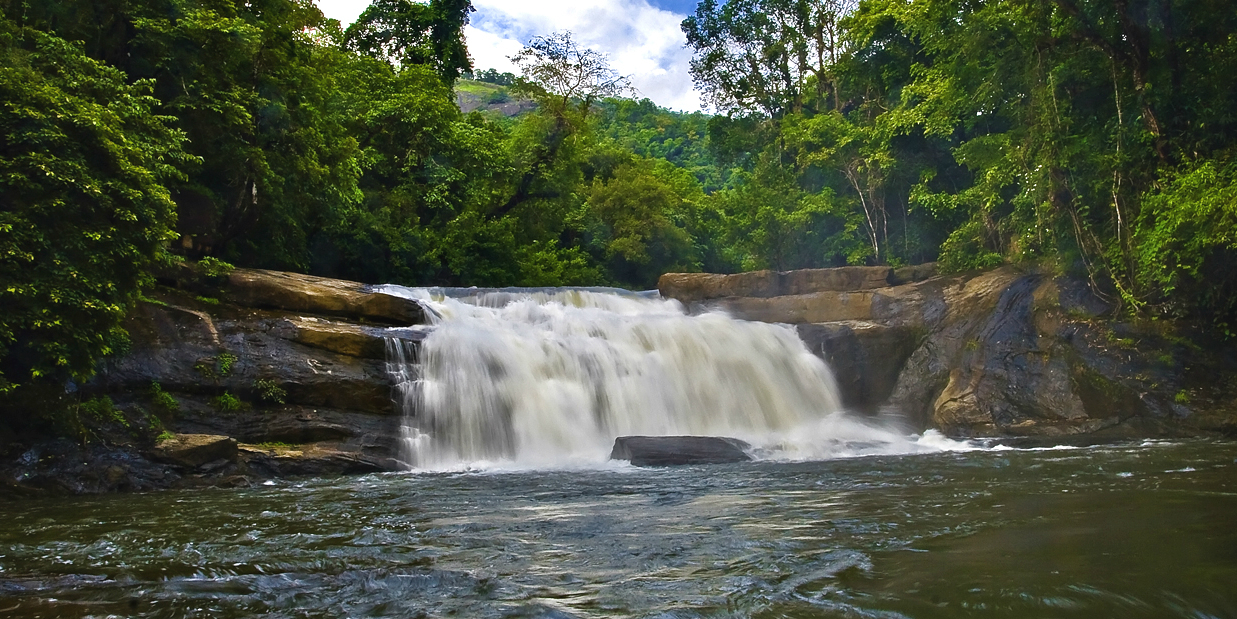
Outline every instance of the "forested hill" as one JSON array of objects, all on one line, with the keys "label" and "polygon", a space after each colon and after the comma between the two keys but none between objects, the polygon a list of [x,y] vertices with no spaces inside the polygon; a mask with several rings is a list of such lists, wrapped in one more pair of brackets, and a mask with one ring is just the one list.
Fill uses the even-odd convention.
[{"label": "forested hill", "polygon": [[[612,284],[647,289],[662,272],[939,262],[947,272],[1019,261],[1086,275],[1127,314],[1201,319],[1225,337],[1237,324],[1237,14],[1228,0],[703,0],[682,26],[694,55],[691,73],[715,114],[679,114],[640,100],[598,51],[579,47],[568,33],[544,33],[515,58],[521,74],[506,77],[471,66],[462,32],[473,9],[470,0],[376,0],[348,29],[324,17],[311,0],[0,0],[0,393],[90,375],[98,359],[124,343],[118,324],[161,264],[178,260],[291,270],[372,282],[430,285]],[[505,83],[483,96],[531,103],[509,115],[459,109],[468,76]]]}]

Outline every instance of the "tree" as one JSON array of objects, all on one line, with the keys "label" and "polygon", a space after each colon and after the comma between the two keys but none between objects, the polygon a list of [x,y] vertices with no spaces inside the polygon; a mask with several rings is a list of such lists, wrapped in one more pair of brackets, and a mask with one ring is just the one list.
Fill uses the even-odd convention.
[{"label": "tree", "polygon": [[569,31],[551,35],[534,37],[526,47],[510,59],[520,68],[522,75],[517,90],[532,96],[556,115],[565,115],[573,102],[578,102],[580,114],[586,116],[594,102],[605,97],[617,97],[632,91],[629,79],[610,68],[606,55],[594,50],[580,47]]},{"label": "tree", "polygon": [[654,288],[662,273],[699,271],[700,264],[689,229],[693,200],[700,200],[699,188],[690,177],[675,179],[676,175],[687,174],[667,163],[631,157],[628,161],[620,162],[606,177],[596,176],[589,190],[586,205],[587,228],[607,270],[618,283],[644,289]]},{"label": "tree", "polygon": [[809,100],[812,107],[841,106],[834,68],[845,51],[840,21],[857,3],[852,0],[727,0],[719,6],[717,0],[702,0],[694,14],[682,22],[682,29],[694,54],[691,64],[693,80],[712,106],[724,113],[760,111],[775,119],[788,112],[802,111]]},{"label": "tree", "polygon": [[[581,165],[592,138],[589,122],[593,103],[603,97],[616,96],[630,89],[628,80],[610,68],[604,54],[578,46],[568,31],[545,37],[536,37],[520,52],[510,58],[522,71],[513,90],[532,98],[539,104],[537,111],[522,118],[513,131],[509,142],[516,171],[514,187],[507,200],[495,210],[494,215],[504,215],[524,206],[524,218],[542,233],[561,227],[562,219],[571,207],[560,202],[571,194],[571,190],[582,178]],[[544,208],[530,208],[529,203],[539,204]]]},{"label": "tree", "polygon": [[174,237],[175,207],[163,183],[180,177],[175,167],[189,162],[180,148],[185,136],[173,127],[174,119],[154,113],[159,103],[150,96],[150,82],[126,83],[123,73],[86,57],[80,47],[36,30],[14,28],[9,21],[0,21],[0,195],[0,307],[0,395],[46,386],[61,388],[67,379],[85,379],[93,373],[97,360],[120,347],[125,337],[119,323],[136,302],[164,243]]},{"label": "tree", "polygon": [[374,0],[370,5],[346,31],[345,39],[350,49],[390,62],[398,66],[423,65],[430,67],[450,86],[464,73],[472,68],[463,34],[473,8],[471,0],[431,0],[425,3],[408,0]]},{"label": "tree", "polygon": [[255,266],[302,270],[308,263],[307,238],[337,211],[359,197],[355,184],[359,173],[355,140],[347,135],[339,76],[340,52],[315,38],[327,24],[310,0],[147,0],[148,6],[135,5],[132,78],[154,78],[163,112],[174,115],[189,137],[189,151],[202,159],[202,165],[188,170],[188,180],[172,187],[181,215],[182,250],[191,257],[212,255]]}]

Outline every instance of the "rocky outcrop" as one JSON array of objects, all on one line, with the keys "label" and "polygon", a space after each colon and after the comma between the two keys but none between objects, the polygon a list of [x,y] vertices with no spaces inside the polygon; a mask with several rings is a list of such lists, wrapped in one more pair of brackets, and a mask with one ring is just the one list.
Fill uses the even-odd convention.
[{"label": "rocky outcrop", "polygon": [[[100,418],[85,418],[96,445],[37,447],[15,459],[9,472],[19,486],[74,492],[87,492],[176,486],[239,485],[270,476],[339,474],[397,469],[399,421],[385,360],[389,337],[415,349],[424,334],[424,312],[416,301],[377,292],[362,284],[283,273],[237,269],[226,277],[204,278],[184,266],[161,280],[166,283],[136,308],[125,324],[132,343],[126,355],[103,362],[95,378],[80,387],[83,400],[108,398]],[[79,469],[72,462],[96,462]]]},{"label": "rocky outcrop", "polygon": [[743,462],[752,460],[748,452],[752,447],[745,442],[734,438],[698,436],[624,436],[616,439],[609,459],[630,461],[634,466],[665,466],[732,463]]},{"label": "rocky outcrop", "polygon": [[[803,292],[801,288],[758,286],[738,276],[675,275],[663,277],[663,294],[680,300],[697,311],[719,309],[741,318],[793,325],[810,349],[831,364],[847,407],[865,412],[898,413],[915,429],[938,428],[953,436],[1053,436],[1082,435],[1120,437],[1237,433],[1231,385],[1237,384],[1237,350],[1192,334],[1186,325],[1125,323],[1111,318],[1109,306],[1078,279],[1006,267],[989,271],[919,279],[935,269],[905,270],[900,278],[890,271],[888,286],[872,286],[880,277],[851,274],[834,278],[813,274],[811,281],[856,282],[853,287]],[[777,281],[795,280],[792,272],[777,274]],[[770,289],[787,293],[770,297]]]},{"label": "rocky outcrop", "polygon": [[837,321],[824,323],[804,323],[795,325],[798,335],[812,351],[828,363],[840,390],[843,407],[867,414],[875,414],[886,403],[893,392],[906,361],[919,345],[925,330],[920,326],[890,325],[867,321]]},{"label": "rocky outcrop", "polygon": [[808,269],[780,272],[766,270],[734,274],[672,273],[662,275],[657,286],[664,297],[676,299],[688,304],[723,298],[735,299],[754,298],[762,299],[791,296],[808,296],[824,292],[850,292],[883,288],[896,284],[926,279],[935,273],[935,264],[894,270],[888,267],[848,267],[825,269]]},{"label": "rocky outcrop", "polygon": [[402,326],[423,323],[425,319],[423,307],[414,301],[375,291],[369,286],[354,282],[283,272],[247,269],[236,269],[227,276],[227,296],[230,301],[246,307],[267,308],[370,320]]},{"label": "rocky outcrop", "polygon": [[175,434],[158,440],[151,451],[151,456],[157,460],[189,469],[194,469],[215,463],[227,464],[236,462],[238,453],[236,440],[228,436],[201,434]]}]

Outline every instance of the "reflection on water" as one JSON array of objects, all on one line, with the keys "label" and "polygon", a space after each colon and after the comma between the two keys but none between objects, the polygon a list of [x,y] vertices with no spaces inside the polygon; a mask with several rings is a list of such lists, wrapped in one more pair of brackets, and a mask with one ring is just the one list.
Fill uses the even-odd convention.
[{"label": "reflection on water", "polygon": [[1237,443],[1184,442],[1062,450],[968,452],[649,470],[629,468],[589,471],[403,474],[285,483],[253,490],[218,490],[7,503],[0,508],[0,616],[9,617],[347,617],[1077,617],[1237,617]]}]

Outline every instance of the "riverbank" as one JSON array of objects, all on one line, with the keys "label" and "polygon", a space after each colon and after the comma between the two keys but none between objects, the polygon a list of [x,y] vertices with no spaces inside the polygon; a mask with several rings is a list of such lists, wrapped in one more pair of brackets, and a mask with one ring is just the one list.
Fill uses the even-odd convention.
[{"label": "riverbank", "polygon": [[125,321],[132,344],[127,354],[104,362],[91,382],[76,386],[81,441],[9,437],[0,469],[0,493],[88,493],[210,486],[243,486],[285,476],[346,474],[394,470],[398,425],[385,358],[386,336],[417,340],[416,329],[386,330],[387,326],[407,327],[425,322],[418,303],[377,292],[359,283],[268,271],[238,269],[212,278],[186,266],[162,276],[159,287]]}]

